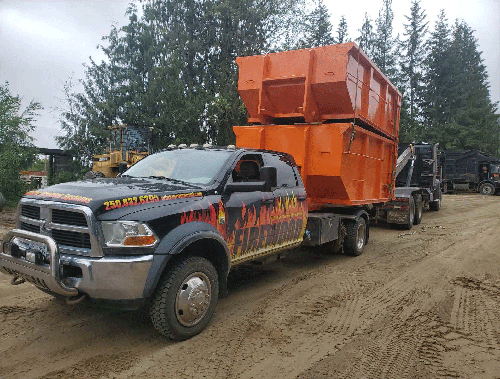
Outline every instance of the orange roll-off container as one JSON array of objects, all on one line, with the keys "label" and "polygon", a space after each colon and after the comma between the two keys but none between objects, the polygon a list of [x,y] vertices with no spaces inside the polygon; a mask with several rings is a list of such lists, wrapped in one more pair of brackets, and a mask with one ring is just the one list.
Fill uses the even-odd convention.
[{"label": "orange roll-off container", "polygon": [[300,170],[309,198],[309,205],[311,210],[334,206],[342,206],[363,205],[391,201],[394,196],[394,172],[397,155],[397,142],[354,125],[354,138],[351,143],[353,125],[348,123],[341,124],[263,125],[233,127],[237,140],[237,146],[286,152],[293,156]]},{"label": "orange roll-off container", "polygon": [[355,119],[357,124],[370,128],[392,139],[398,138],[401,95],[395,87],[354,43],[346,43],[309,49],[289,51],[259,56],[237,57],[236,61],[239,67],[238,91],[249,112],[248,123],[271,124],[277,120],[292,119],[308,123],[335,121],[339,122]]},{"label": "orange roll-off container", "polygon": [[[352,43],[300,50],[252,57],[237,58],[239,69],[239,91],[249,113],[249,123],[258,123],[262,125],[234,126],[237,146],[286,152],[293,156],[300,170],[309,198],[310,209],[315,210],[328,207],[365,205],[385,202],[393,200],[399,124],[400,94],[370,60]],[[352,77],[359,74],[363,78],[356,92],[356,80]]]}]

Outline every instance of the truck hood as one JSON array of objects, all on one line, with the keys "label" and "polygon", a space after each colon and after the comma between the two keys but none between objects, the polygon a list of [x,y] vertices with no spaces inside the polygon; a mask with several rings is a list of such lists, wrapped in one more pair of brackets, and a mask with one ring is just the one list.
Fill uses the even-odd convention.
[{"label": "truck hood", "polygon": [[25,198],[41,199],[88,206],[97,214],[120,208],[130,208],[131,211],[147,205],[151,206],[155,203],[163,203],[193,197],[202,197],[205,187],[186,183],[172,182],[167,179],[112,178],[114,179],[102,179],[88,180],[59,184],[26,193]]}]

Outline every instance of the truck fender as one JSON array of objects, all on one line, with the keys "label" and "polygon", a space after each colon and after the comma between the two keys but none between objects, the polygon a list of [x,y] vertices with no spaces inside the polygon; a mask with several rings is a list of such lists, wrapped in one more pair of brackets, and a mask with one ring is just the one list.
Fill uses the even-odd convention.
[{"label": "truck fender", "polygon": [[222,247],[225,255],[222,260],[220,267],[217,268],[219,276],[220,297],[227,295],[227,277],[230,265],[230,253],[227,244],[220,233],[210,224],[202,222],[191,222],[186,224],[178,226],[165,236],[163,237],[155,251],[151,268],[150,268],[143,295],[146,299],[151,297],[168,263],[172,257],[180,253],[188,246],[197,241],[204,239],[211,239]]}]

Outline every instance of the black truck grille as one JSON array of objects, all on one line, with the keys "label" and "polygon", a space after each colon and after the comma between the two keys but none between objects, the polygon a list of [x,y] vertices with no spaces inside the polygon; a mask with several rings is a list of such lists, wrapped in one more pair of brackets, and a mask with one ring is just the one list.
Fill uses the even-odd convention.
[{"label": "black truck grille", "polygon": [[40,218],[40,207],[28,205],[23,205],[21,209],[21,216],[22,216],[33,219],[39,220]]},{"label": "black truck grille", "polygon": [[[91,250],[92,246],[89,231],[81,231],[63,230],[73,227],[78,227],[89,228],[85,214],[76,211],[57,208],[50,208],[51,218],[51,224],[42,224],[51,231],[45,234],[43,228],[41,232],[38,220],[41,220],[41,212],[39,206],[24,204],[21,207],[21,216],[26,218],[19,223],[22,230],[50,235],[58,245],[63,246],[80,249],[86,249]],[[31,220],[37,220],[37,223],[31,222]],[[81,252],[86,255],[87,253]]]},{"label": "black truck grille", "polygon": [[65,210],[57,209],[52,209],[52,222],[54,223],[70,225],[87,227],[87,221],[84,215],[85,214]]},{"label": "black truck grille", "polygon": [[21,229],[24,230],[36,233],[39,233],[40,231],[40,229],[38,225],[31,224],[23,222],[21,222]]},{"label": "black truck grille", "polygon": [[81,248],[89,249],[91,248],[90,237],[88,233],[73,232],[71,231],[58,230],[54,229],[56,230],[52,230],[52,237],[56,242],[59,245]]}]

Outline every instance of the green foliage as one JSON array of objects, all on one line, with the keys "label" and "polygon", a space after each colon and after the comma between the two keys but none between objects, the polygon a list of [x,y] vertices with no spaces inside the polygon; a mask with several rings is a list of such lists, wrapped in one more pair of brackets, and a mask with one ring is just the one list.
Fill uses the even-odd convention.
[{"label": "green foliage", "polygon": [[397,42],[393,37],[393,27],[392,25],[394,17],[392,9],[392,0],[383,0],[383,7],[380,9],[378,17],[376,20],[376,30],[373,42],[373,53],[372,60],[391,81],[396,82],[398,78],[397,65],[397,57],[396,50]]},{"label": "green foliage", "polygon": [[456,21],[452,28],[448,25],[444,11],[442,11],[429,41],[429,53],[426,59],[426,68],[425,85],[423,93],[424,127],[422,138],[440,143],[443,148],[464,150],[471,149],[477,149],[494,154],[498,154],[500,133],[497,105],[492,103],[489,96],[486,68],[481,57],[473,31],[465,22]]},{"label": "green foliage", "polygon": [[60,172],[54,177],[49,178],[49,185],[80,180],[84,179],[84,175],[90,170],[85,166],[84,166],[77,160],[72,160],[68,162],[66,170]]},{"label": "green foliage", "polygon": [[332,25],[330,21],[330,16],[327,8],[324,4],[322,0],[317,0],[313,10],[305,16],[305,21],[304,36],[298,47],[301,48],[308,48],[334,44],[335,40],[332,35]]},{"label": "green foliage", "polygon": [[350,37],[348,35],[347,28],[348,28],[346,20],[344,15],[342,15],[337,29],[337,38],[335,39],[335,43],[344,43],[350,41]]},{"label": "green foliage", "polygon": [[355,39],[361,49],[366,53],[368,57],[372,58],[374,51],[374,41],[375,37],[371,18],[365,12],[365,17],[361,29],[357,29],[360,34],[359,37]]},{"label": "green foliage", "polygon": [[7,204],[13,206],[28,188],[19,178],[19,171],[24,170],[34,161],[35,155],[35,151],[31,143],[32,140],[29,134],[35,127],[33,123],[39,109],[41,109],[41,104],[31,101],[25,109],[21,110],[21,98],[11,94],[7,82],[3,85],[0,85],[0,191],[6,199]]},{"label": "green foliage", "polygon": [[113,27],[100,48],[107,58],[105,62],[97,63],[91,59],[86,68],[86,78],[82,82],[84,89],[82,93],[74,93],[69,82],[66,93],[66,109],[62,114],[61,125],[66,134],[57,140],[62,147],[77,152],[82,165],[89,164],[92,156],[103,151],[108,133],[107,126],[118,123],[123,123],[153,127],[153,149],[160,149],[172,143],[200,143],[207,142],[226,144],[236,142],[231,126],[246,123],[246,113],[237,91],[237,72],[236,57],[263,53],[273,49],[279,49],[280,43],[275,37],[286,35],[283,21],[298,13],[298,0],[279,1],[275,0],[196,1],[192,0],[152,0],[143,2],[141,18],[136,7],[132,5],[128,8],[129,23],[121,28]]},{"label": "green foliage", "polygon": [[[342,16],[334,39],[328,10],[322,0],[315,0],[311,9],[304,0],[147,0],[142,3],[142,13],[132,4],[127,12],[129,20],[126,26],[114,26],[100,48],[107,59],[102,62],[88,61],[82,93],[74,92],[71,80],[66,87],[66,105],[60,121],[65,134],[57,139],[61,147],[76,152],[81,166],[89,166],[93,155],[103,152],[109,133],[106,126],[121,123],[153,127],[153,149],[160,149],[172,143],[210,142],[225,145],[236,141],[231,126],[246,124],[246,111],[237,91],[237,72],[236,57],[297,48],[320,46],[348,40],[346,19]],[[434,30],[428,39],[426,15],[420,6],[420,0],[414,0],[406,20],[403,41],[393,37],[393,23],[392,0],[383,0],[383,5],[375,22],[366,14],[357,42],[380,69],[403,93],[401,116],[401,140],[409,141],[427,140],[449,148],[474,148],[498,153],[500,136],[497,108],[489,99],[486,71],[472,30],[462,21],[450,27],[442,11]]]},{"label": "green foliage", "polygon": [[421,137],[422,131],[422,111],[419,105],[422,101],[424,62],[426,55],[426,46],[425,41],[427,30],[426,13],[420,8],[420,0],[413,0],[410,12],[410,16],[405,16],[408,23],[404,25],[405,29],[404,35],[406,38],[401,45],[402,50],[401,65],[401,77],[400,82],[403,95],[400,131],[401,140],[408,142],[413,141]]}]

